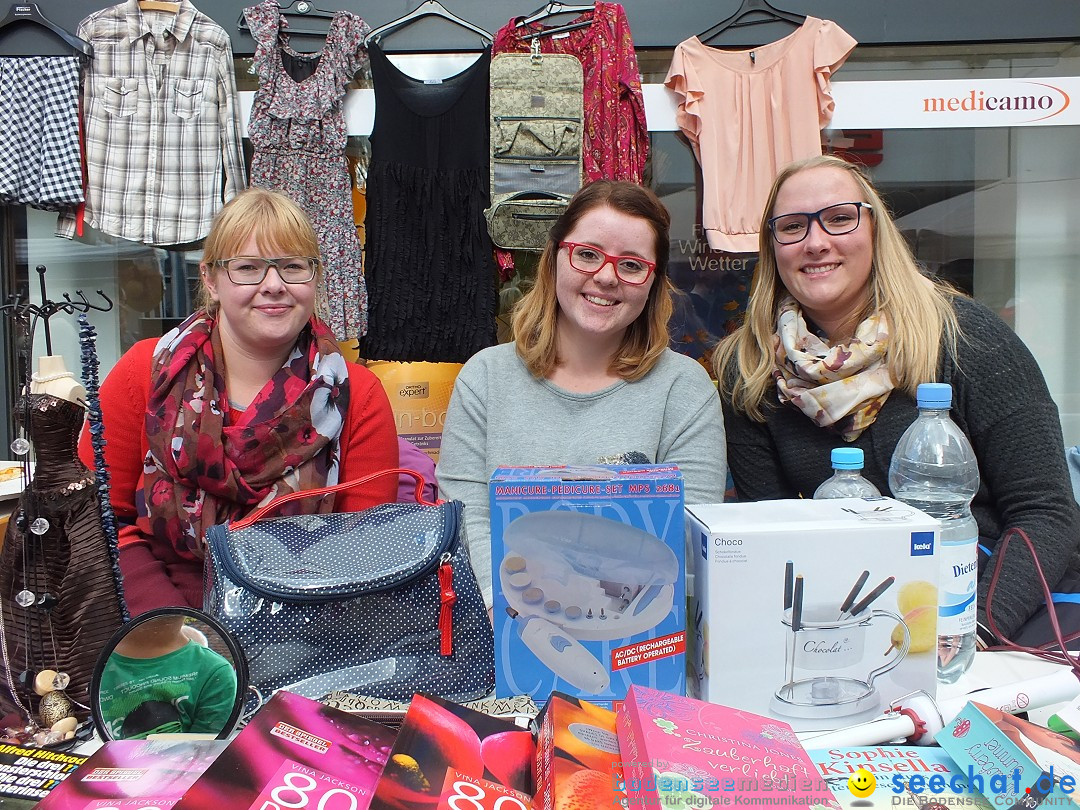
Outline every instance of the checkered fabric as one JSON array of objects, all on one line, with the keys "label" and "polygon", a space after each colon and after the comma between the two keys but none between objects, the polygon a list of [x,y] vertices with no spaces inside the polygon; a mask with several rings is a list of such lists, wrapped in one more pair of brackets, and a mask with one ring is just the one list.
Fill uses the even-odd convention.
[{"label": "checkered fabric", "polygon": [[[95,54],[86,73],[83,91],[88,182],[85,219],[89,225],[114,236],[154,245],[174,245],[200,240],[208,233],[212,217],[226,200],[246,186],[231,43],[224,29],[194,7],[189,0],[182,0],[178,13],[141,10],[137,0],[127,1],[91,14],[78,26],[77,35],[93,44]],[[222,190],[222,168],[226,179]]]},{"label": "checkered fabric", "polygon": [[0,132],[5,133],[0,139],[0,202],[54,211],[71,209],[83,200],[80,144],[78,130],[79,56],[51,56],[47,57],[17,57],[0,59]]}]

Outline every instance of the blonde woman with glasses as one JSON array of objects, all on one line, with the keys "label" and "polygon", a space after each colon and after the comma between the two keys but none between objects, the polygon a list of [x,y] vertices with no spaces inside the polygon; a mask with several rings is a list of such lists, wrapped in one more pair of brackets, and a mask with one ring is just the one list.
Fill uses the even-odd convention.
[{"label": "blonde woman with glasses", "polygon": [[669,214],[650,190],[628,182],[597,181],[579,191],[550,230],[533,286],[516,307],[513,320],[514,342],[483,350],[466,363],[456,381],[447,415],[437,473],[442,494],[463,501],[471,558],[489,607],[492,599],[488,479],[500,465],[553,465],[631,462],[675,464],[681,467],[687,503],[721,502],[726,479],[723,421],[715,386],[698,363],[669,349],[668,320],[672,312],[671,289],[667,271]]},{"label": "blonde woman with glasses", "polygon": [[[316,235],[304,212],[283,194],[252,187],[234,197],[217,215],[205,243],[200,270],[200,305],[196,312],[162,338],[141,341],[124,354],[100,386],[113,509],[119,521],[120,561],[128,606],[133,615],[162,606],[202,606],[202,537],[209,526],[242,516],[277,495],[346,481],[398,465],[398,448],[394,418],[381,384],[369,371],[344,359],[328,327],[314,315],[322,271]],[[389,475],[366,487],[326,498],[296,501],[296,511],[352,511],[395,499],[397,482]],[[85,430],[79,453],[92,466],[92,451]]]},{"label": "blonde woman with glasses", "polygon": [[[953,386],[952,418],[970,439],[980,464],[981,486],[972,504],[983,550],[990,552],[1010,527],[1023,528],[1035,544],[1050,589],[1077,593],[1080,575],[1080,513],[1072,496],[1058,412],[1036,361],[1017,335],[988,308],[922,273],[874,186],[860,168],[834,157],[817,157],[786,166],[775,180],[760,224],[760,255],[752,281],[747,311],[741,327],[721,344],[714,358],[725,412],[728,459],[738,496],[745,500],[809,497],[831,473],[830,450],[845,445],[863,449],[865,476],[883,493],[889,493],[888,469],[896,443],[916,416],[915,389],[922,382],[947,382]],[[1050,633],[1040,585],[1029,556],[1018,541],[1010,544],[994,596],[993,618],[1000,633],[1021,641],[1047,642]],[[981,553],[979,591],[980,639],[993,644],[984,609],[992,567]],[[1080,609],[1072,604],[1058,606],[1066,626],[1080,629]]]}]

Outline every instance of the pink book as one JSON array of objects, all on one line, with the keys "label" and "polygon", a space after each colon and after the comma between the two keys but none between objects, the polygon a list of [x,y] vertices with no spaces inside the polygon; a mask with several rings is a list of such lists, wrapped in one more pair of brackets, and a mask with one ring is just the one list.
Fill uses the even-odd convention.
[{"label": "pink book", "polygon": [[761,798],[776,806],[789,805],[804,808],[841,808],[788,724],[752,713],[671,694],[633,684],[616,715],[624,785],[630,806],[669,809],[735,803],[735,799]]},{"label": "pink book", "polygon": [[532,766],[535,750],[531,733],[518,727],[509,719],[490,716],[433,695],[415,694],[397,735],[390,758],[370,806],[372,810],[476,810],[493,806],[505,810],[526,809],[532,790]]},{"label": "pink book", "polygon": [[45,810],[104,810],[127,807],[160,810],[173,807],[188,788],[227,746],[226,741],[168,741],[118,740],[105,742],[89,759],[48,794],[36,807]]},{"label": "pink book", "polygon": [[395,733],[382,725],[295,694],[279,691],[266,703],[175,806],[177,810],[268,810],[275,807],[344,808],[366,810],[393,743]]}]

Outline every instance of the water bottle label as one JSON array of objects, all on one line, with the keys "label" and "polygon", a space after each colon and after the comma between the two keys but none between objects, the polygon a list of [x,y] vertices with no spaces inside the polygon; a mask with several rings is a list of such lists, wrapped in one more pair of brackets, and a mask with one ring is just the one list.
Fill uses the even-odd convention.
[{"label": "water bottle label", "polygon": [[939,544],[940,567],[938,635],[962,635],[976,630],[977,552],[978,535],[967,540]]}]

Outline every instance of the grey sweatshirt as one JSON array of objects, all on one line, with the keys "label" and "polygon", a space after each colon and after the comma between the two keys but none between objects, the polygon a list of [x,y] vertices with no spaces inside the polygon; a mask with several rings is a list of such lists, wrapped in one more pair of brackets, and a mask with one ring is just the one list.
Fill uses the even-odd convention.
[{"label": "grey sweatshirt", "polygon": [[646,377],[634,382],[621,381],[590,394],[571,393],[529,373],[512,343],[484,349],[469,360],[458,376],[448,410],[437,473],[442,496],[463,501],[471,560],[489,607],[492,599],[488,480],[498,466],[596,464],[607,458],[637,451],[650,463],[677,464],[684,477],[685,503],[718,503],[723,499],[727,473],[722,411],[715,385],[696,361],[668,350]]}]

